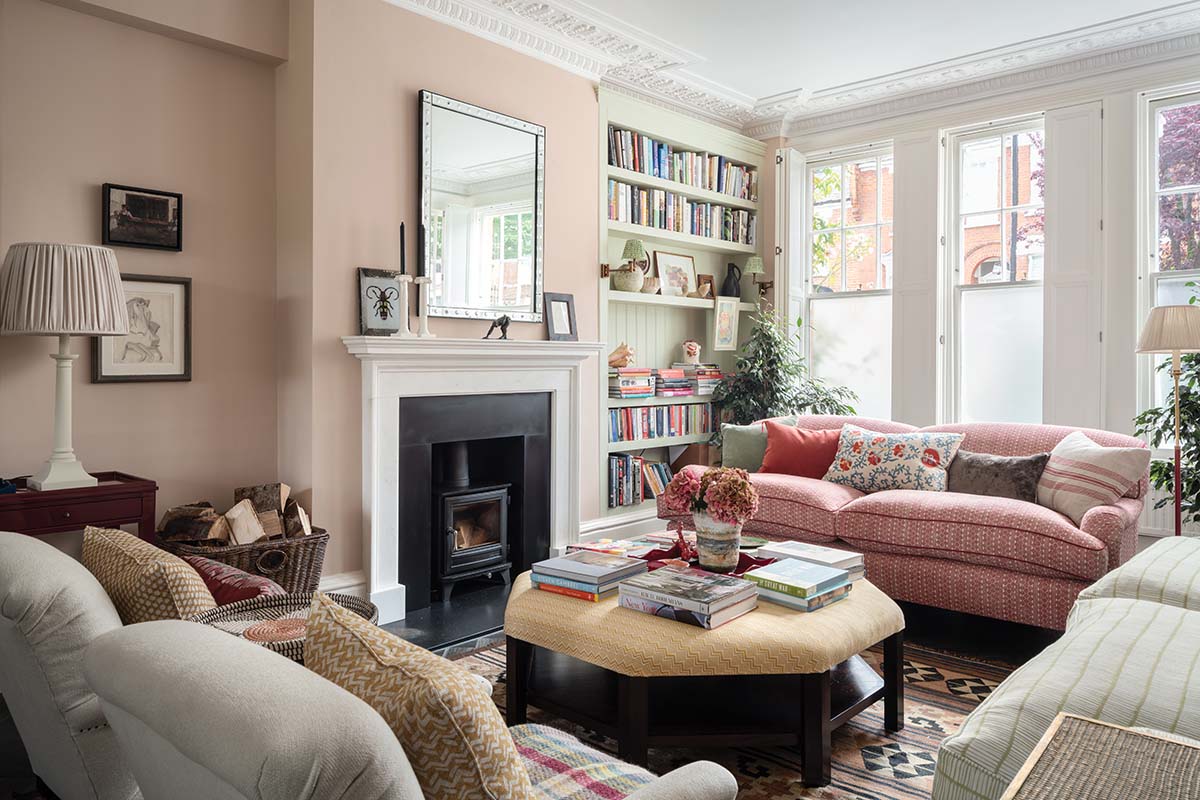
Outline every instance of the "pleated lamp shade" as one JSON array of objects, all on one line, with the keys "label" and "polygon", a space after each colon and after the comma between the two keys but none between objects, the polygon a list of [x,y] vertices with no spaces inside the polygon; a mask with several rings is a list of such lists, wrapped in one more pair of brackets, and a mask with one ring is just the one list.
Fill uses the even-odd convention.
[{"label": "pleated lamp shade", "polygon": [[1139,337],[1137,353],[1200,352],[1200,306],[1186,305],[1165,305],[1152,308]]},{"label": "pleated lamp shade", "polygon": [[18,243],[10,246],[0,271],[0,335],[127,335],[129,326],[125,299],[115,254],[111,248],[78,244]]}]

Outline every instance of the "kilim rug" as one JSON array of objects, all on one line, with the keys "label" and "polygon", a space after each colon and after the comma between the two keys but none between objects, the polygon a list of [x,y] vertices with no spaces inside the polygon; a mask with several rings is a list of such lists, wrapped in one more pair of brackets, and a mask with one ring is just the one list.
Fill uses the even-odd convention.
[{"label": "kilim rug", "polygon": [[[964,719],[1012,669],[975,661],[907,644],[905,648],[905,729],[895,736],[883,733],[883,702],[876,704],[833,733],[832,784],[818,789],[806,789],[800,781],[801,760],[798,748],[781,747],[690,750],[675,749],[650,750],[650,768],[659,775],[693,760],[706,759],[723,764],[739,780],[739,800],[927,800],[930,795],[934,765],[939,742],[956,731]],[[503,644],[457,658],[460,665],[488,678],[493,684],[495,701],[503,712],[505,684],[505,653]],[[528,720],[561,728],[595,746],[615,752],[615,742],[531,707]],[[878,668],[881,655],[870,650],[862,655]]]}]

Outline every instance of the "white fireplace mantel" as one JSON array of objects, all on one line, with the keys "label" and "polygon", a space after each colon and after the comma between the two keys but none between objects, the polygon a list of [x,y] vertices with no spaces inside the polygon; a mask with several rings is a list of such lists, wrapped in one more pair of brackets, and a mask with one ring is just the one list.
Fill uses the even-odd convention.
[{"label": "white fireplace mantel", "polygon": [[342,339],[349,353],[360,359],[362,371],[362,412],[364,569],[370,600],[380,608],[380,622],[402,620],[405,614],[405,587],[399,583],[399,488],[402,478],[399,460],[399,405],[402,397],[545,392],[551,396],[551,485],[550,498],[551,548],[561,548],[578,540],[580,519],[580,450],[581,378],[584,361],[605,351],[599,342],[572,342],[349,336]]}]

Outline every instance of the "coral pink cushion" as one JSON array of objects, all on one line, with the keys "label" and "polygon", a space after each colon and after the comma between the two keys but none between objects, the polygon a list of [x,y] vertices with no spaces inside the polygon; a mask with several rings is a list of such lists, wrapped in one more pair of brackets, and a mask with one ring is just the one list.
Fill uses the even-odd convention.
[{"label": "coral pink cushion", "polygon": [[1036,504],[1013,499],[915,490],[890,490],[867,495],[845,506],[837,515],[836,532],[841,539],[862,550],[922,556],[997,567],[1025,574],[1095,580],[1108,569],[1108,554],[1104,543],[1077,528],[1061,514]]},{"label": "coral pink cushion", "polygon": [[765,424],[768,441],[760,472],[786,474],[815,479],[821,479],[832,463],[837,451],[840,430],[811,430],[767,420]]},{"label": "coral pink cushion", "polygon": [[197,571],[213,596],[218,605],[225,605],[236,601],[263,596],[287,594],[285,590],[278,584],[267,578],[251,574],[236,568],[214,560],[198,556],[182,556],[183,560]]}]

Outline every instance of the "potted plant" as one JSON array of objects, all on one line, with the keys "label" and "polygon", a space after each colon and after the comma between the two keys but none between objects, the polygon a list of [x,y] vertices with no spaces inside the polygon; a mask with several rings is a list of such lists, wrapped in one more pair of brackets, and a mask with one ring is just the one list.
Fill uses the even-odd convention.
[{"label": "potted plant", "polygon": [[702,568],[715,572],[729,572],[737,567],[739,555],[741,530],[744,523],[754,515],[758,508],[758,496],[745,470],[732,468],[711,468],[698,476],[694,470],[683,469],[672,478],[663,495],[664,504],[672,512],[682,514],[691,513],[697,537],[697,548],[699,563]]}]

